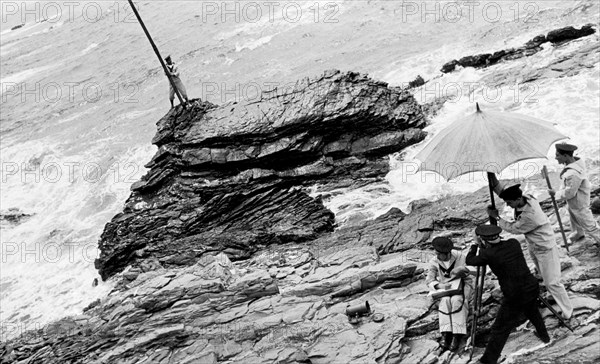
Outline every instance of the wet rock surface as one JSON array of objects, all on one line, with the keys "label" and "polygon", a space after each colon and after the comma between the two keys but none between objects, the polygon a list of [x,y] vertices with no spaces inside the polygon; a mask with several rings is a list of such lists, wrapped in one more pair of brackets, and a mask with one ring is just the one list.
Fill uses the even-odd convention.
[{"label": "wet rock surface", "polygon": [[[245,125],[246,116],[235,119],[236,112],[196,100],[187,113],[177,108],[160,121],[154,142],[161,148],[150,164],[151,170],[135,187],[124,211],[107,225],[100,246],[103,252],[98,265],[104,276],[118,281],[110,295],[89,305],[80,315],[68,317],[0,344],[0,358],[3,363],[148,363],[467,363],[469,352],[441,353],[438,343],[437,302],[426,296],[425,273],[433,253],[428,242],[436,235],[451,236],[457,250],[469,248],[473,227],[487,220],[485,208],[490,201],[487,188],[465,195],[413,202],[408,213],[395,208],[373,220],[351,222],[334,230],[332,214],[317,199],[310,198],[304,188],[321,180],[336,186],[364,185],[383,176],[388,167],[383,158],[392,148],[389,141],[401,138],[409,145],[421,139],[424,122],[419,106],[401,91],[358,75],[331,72],[313,81],[306,80],[299,89],[304,90],[317,83],[335,89],[330,111],[312,119],[302,92],[282,95],[283,100],[298,97],[284,123],[278,126],[254,118]],[[600,312],[598,247],[585,238],[570,247],[569,255],[561,246],[563,280],[575,307],[575,333],[561,326],[546,308],[542,310],[553,341],[544,347],[527,327],[512,333],[503,352],[512,363],[597,362]],[[473,357],[481,356],[502,297],[496,278],[488,270]],[[369,302],[372,311],[351,324],[345,310]],[[550,199],[543,195],[540,203],[554,224],[557,242],[562,240]],[[310,142],[317,134],[303,135],[308,119],[323,136],[320,142]],[[344,119],[360,125],[366,130],[348,131]],[[531,183],[543,188],[544,179],[534,177]],[[570,230],[565,210],[561,210],[562,220]],[[517,236],[525,252],[528,248],[522,236]],[[357,91],[362,102],[350,100]],[[375,314],[383,314],[383,321],[375,322]],[[263,162],[273,166],[267,174]]]},{"label": "wet rock surface", "polygon": [[555,46],[580,38],[594,34],[596,31],[592,24],[587,24],[578,29],[571,26],[553,30],[545,35],[539,35],[528,41],[521,47],[502,50],[492,53],[488,53],[466,56],[457,60],[453,60],[446,63],[441,67],[441,72],[446,73],[454,71],[457,66],[466,67],[485,68],[503,61],[508,61],[524,57],[530,56],[542,50],[541,44],[548,42]]},{"label": "wet rock surface", "polygon": [[[393,209],[375,220],[343,227],[306,243],[292,243],[265,247],[246,260],[232,262],[225,253],[207,254],[187,267],[161,267],[143,272],[131,266],[114,278],[120,282],[109,296],[93,304],[81,315],[64,319],[35,332],[2,344],[0,356],[5,363],[384,363],[467,363],[468,351],[451,356],[440,352],[437,341],[438,335],[437,302],[427,297],[428,290],[424,282],[428,262],[434,255],[428,243],[433,235],[451,236],[457,249],[467,249],[473,226],[485,220],[483,211],[487,203],[487,188],[472,194],[449,197],[435,202],[415,201],[409,214]],[[600,274],[597,266],[598,248],[585,238],[570,247],[570,255],[561,247],[563,279],[575,307],[575,333],[569,333],[547,309],[541,310],[554,341],[541,350],[541,343],[527,327],[512,333],[504,352],[514,363],[549,362],[558,358],[590,363],[597,359],[597,328],[600,312],[598,281]],[[496,278],[488,271],[484,293],[474,358],[481,356],[502,297]],[[347,308],[369,302],[372,311],[352,325],[346,315]],[[548,199],[542,204],[552,219],[553,211]],[[373,320],[375,314],[383,314],[384,320],[378,323]],[[517,236],[525,252],[528,246],[522,236]]]},{"label": "wet rock surface", "polygon": [[330,185],[351,185],[381,179],[389,170],[388,155],[420,141],[425,137],[425,120],[420,107],[408,92],[351,72],[330,71],[314,79],[302,79],[290,90],[275,90],[261,94],[260,100],[217,106],[196,100],[187,110],[174,109],[158,122],[158,131],[153,141],[160,149],[148,165],[151,171],[132,187],[133,191],[122,213],[116,216],[106,226],[99,245],[101,254],[95,264],[104,280],[132,263],[142,265],[150,259],[165,267],[192,265],[199,256],[212,251],[223,251],[234,260],[247,258],[263,246],[312,240],[333,229],[334,215],[319,201],[309,197],[301,188],[324,180]]}]

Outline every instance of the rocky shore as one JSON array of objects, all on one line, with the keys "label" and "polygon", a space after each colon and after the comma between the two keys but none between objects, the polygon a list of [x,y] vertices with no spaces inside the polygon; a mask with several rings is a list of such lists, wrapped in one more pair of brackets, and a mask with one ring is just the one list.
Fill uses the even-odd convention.
[{"label": "rocky shore", "polygon": [[[387,156],[425,139],[426,107],[419,106],[409,92],[359,74],[331,71],[313,79],[300,80],[291,90],[273,90],[254,101],[219,106],[196,100],[185,110],[177,106],[158,122],[154,143],[160,148],[148,165],[150,171],[133,188],[124,210],[107,224],[100,240],[101,255],[95,263],[103,279],[115,279],[117,287],[106,297],[89,305],[81,315],[68,317],[0,344],[1,363],[55,364],[72,363],[166,364],[209,363],[467,363],[469,355],[465,351],[451,357],[439,351],[436,302],[427,297],[425,271],[432,254],[429,242],[433,236],[450,236],[459,250],[469,247],[472,228],[488,219],[484,208],[490,203],[487,187],[471,194],[447,197],[434,202],[423,200],[412,202],[408,213],[395,208],[374,220],[349,222],[339,228],[331,211],[324,207],[320,197],[310,197],[306,188],[320,183],[324,194],[338,187],[365,186],[384,177],[389,170]],[[512,334],[503,352],[511,363],[591,363],[600,361],[600,275],[597,246],[584,239],[571,246],[569,253],[561,246],[563,280],[575,306],[575,330],[571,334],[546,309],[542,311],[553,339],[544,347],[527,327]],[[502,295],[492,272],[487,275],[474,358],[481,356]],[[346,309],[369,301],[371,312],[354,324],[349,321]],[[558,243],[562,240],[550,200],[541,202],[554,225]],[[530,182],[543,190],[545,180],[531,177]],[[517,236],[525,252],[528,248],[522,236]],[[381,313],[383,321],[373,319]]]},{"label": "rocky shore", "polygon": [[[487,189],[482,189],[473,194],[451,197],[435,202],[420,201],[413,203],[410,215],[395,209],[373,221],[347,226],[303,244],[292,243],[269,246],[258,251],[249,259],[233,262],[223,253],[206,255],[187,267],[158,267],[154,270],[141,273],[130,267],[116,277],[120,284],[108,297],[89,306],[82,315],[63,319],[44,328],[3,344],[1,356],[5,363],[376,363],[434,363],[439,362],[466,363],[469,357],[467,353],[450,358],[438,350],[436,303],[428,298],[424,278],[425,270],[432,253],[428,243],[433,234],[452,236],[458,249],[467,248],[472,227],[485,220],[484,211],[488,202]],[[522,353],[510,359],[522,363],[576,362],[591,363],[598,360],[598,322],[600,318],[600,271],[597,265],[598,248],[585,239],[570,247],[570,255],[561,247],[563,277],[574,304],[577,323],[574,334],[561,326],[547,309],[542,310],[554,341],[542,349],[532,332],[524,330],[512,334],[505,350],[506,354]],[[481,354],[501,296],[495,277],[489,272],[483,297],[484,305],[479,323],[475,357]],[[345,314],[347,307],[370,302],[372,314],[361,318],[359,324],[351,324]],[[372,321],[375,313],[383,314],[383,322]],[[546,200],[543,205],[553,219],[550,202]]]}]

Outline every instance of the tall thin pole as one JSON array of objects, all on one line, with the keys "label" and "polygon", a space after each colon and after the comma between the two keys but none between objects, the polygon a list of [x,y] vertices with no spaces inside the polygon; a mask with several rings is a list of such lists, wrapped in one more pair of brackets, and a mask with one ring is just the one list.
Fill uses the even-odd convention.
[{"label": "tall thin pole", "polygon": [[[477,321],[481,313],[482,300],[482,296],[484,288],[486,272],[486,265],[482,266],[478,266],[477,269],[475,284],[473,316],[471,330],[471,340],[470,338],[471,350],[469,360],[472,359],[475,343],[477,325]],[[492,180],[493,173],[487,172],[488,178],[491,206],[495,210],[495,201]],[[498,223],[495,218],[489,217],[490,224],[497,225]],[[479,106],[477,103],[477,111],[480,112]],[[479,249],[481,249],[481,245],[478,241]]]},{"label": "tall thin pole", "polygon": [[128,0],[129,3],[138,21],[147,37],[157,56],[163,68],[165,73],[167,76],[172,87],[180,102],[184,109],[187,107],[180,93],[173,80],[169,71],[160,54],[158,49],[155,44],[139,14],[132,0]]},{"label": "tall thin pole", "polygon": [[[565,247],[568,253],[569,252],[569,248],[567,239],[564,230],[557,203],[555,197],[551,194],[551,198],[556,215],[557,219],[565,246]],[[542,174],[545,178],[549,189],[551,189],[551,183],[548,175],[547,168],[544,164],[542,171]]]}]

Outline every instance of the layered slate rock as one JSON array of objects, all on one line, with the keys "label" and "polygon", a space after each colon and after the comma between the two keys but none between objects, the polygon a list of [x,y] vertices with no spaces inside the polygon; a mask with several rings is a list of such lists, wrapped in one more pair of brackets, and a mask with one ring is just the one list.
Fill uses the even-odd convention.
[{"label": "layered slate rock", "polygon": [[321,202],[308,196],[302,188],[321,182],[350,185],[380,178],[389,171],[387,155],[423,140],[425,121],[420,107],[408,92],[351,72],[330,71],[317,78],[300,80],[292,89],[267,91],[254,100],[219,106],[196,100],[186,110],[174,108],[158,122],[158,131],[152,142],[160,148],[147,166],[151,170],[136,183],[123,211],[106,225],[99,244],[101,254],[95,264],[104,280],[128,266],[149,263],[166,267],[191,265],[206,252],[221,251],[234,260],[247,258],[260,248],[268,245],[312,240],[333,229],[334,216]]}]

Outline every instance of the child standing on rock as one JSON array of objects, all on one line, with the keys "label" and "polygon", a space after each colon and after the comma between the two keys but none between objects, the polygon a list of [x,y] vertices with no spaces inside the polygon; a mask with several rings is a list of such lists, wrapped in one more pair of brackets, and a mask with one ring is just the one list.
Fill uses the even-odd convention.
[{"label": "child standing on rock", "polygon": [[426,283],[433,293],[440,287],[456,279],[463,279],[463,290],[461,293],[443,297],[440,300],[438,308],[439,314],[439,326],[441,334],[441,339],[440,346],[445,350],[456,351],[467,332],[466,327],[466,323],[468,311],[468,303],[472,295],[474,282],[466,265],[465,261],[466,257],[462,252],[453,251],[453,243],[448,237],[438,237],[433,239],[432,244],[436,252],[436,257],[431,260],[427,275]]}]

